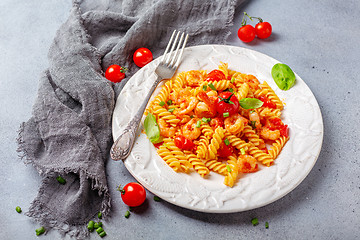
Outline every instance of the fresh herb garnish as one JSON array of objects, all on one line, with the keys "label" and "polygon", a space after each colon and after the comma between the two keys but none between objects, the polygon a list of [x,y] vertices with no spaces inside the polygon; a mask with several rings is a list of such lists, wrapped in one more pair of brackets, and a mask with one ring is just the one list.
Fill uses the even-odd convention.
[{"label": "fresh herb garnish", "polygon": [[174,108],[169,108],[168,111],[170,112],[172,112],[176,109]]},{"label": "fresh herb garnish", "polygon": [[251,221],[253,226],[255,226],[259,224],[258,219],[257,218],[253,218]]},{"label": "fresh herb garnish", "polygon": [[207,123],[211,121],[211,118],[209,118],[203,117],[202,120],[204,123]]},{"label": "fresh herb garnish", "polygon": [[229,172],[233,171],[232,170],[229,165],[226,165],[227,171]]},{"label": "fresh herb garnish", "polygon": [[210,82],[208,85],[212,90],[216,91],[216,89],[214,85]]},{"label": "fresh herb garnish", "polygon": [[229,112],[225,112],[224,114],[223,112],[223,117],[229,117],[230,113],[229,115]]},{"label": "fresh herb garnish", "polygon": [[173,104],[172,100],[168,100],[167,103],[168,105],[172,105]]},{"label": "fresh herb garnish", "polygon": [[160,106],[164,106],[165,104],[164,100],[163,102],[162,100],[159,104]]},{"label": "fresh herb garnish", "polygon": [[224,141],[224,142],[227,147],[230,143],[228,139],[226,138]]},{"label": "fresh herb garnish", "polygon": [[282,90],[288,90],[295,84],[296,78],[294,72],[292,71],[290,67],[285,64],[279,63],[278,63],[274,65],[271,71],[272,76],[274,80],[278,87]]},{"label": "fresh herb garnish", "polygon": [[261,107],[263,104],[264,103],[260,100],[256,98],[244,98],[240,100],[239,99],[239,103],[242,108],[247,109],[253,109]]},{"label": "fresh herb garnish", "polygon": [[146,134],[151,142],[154,143],[158,143],[162,141],[162,138],[160,134],[160,129],[156,121],[156,119],[154,115],[150,113],[146,116],[146,117],[144,121],[144,127]]},{"label": "fresh herb garnish", "polygon": [[198,120],[196,124],[196,128],[200,128],[201,126],[201,120]]}]

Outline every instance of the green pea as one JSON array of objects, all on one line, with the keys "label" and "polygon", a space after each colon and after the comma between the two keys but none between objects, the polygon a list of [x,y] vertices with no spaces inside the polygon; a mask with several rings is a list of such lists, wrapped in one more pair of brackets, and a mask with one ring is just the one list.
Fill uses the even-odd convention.
[{"label": "green pea", "polygon": [[292,71],[290,67],[285,64],[278,63],[274,65],[271,71],[272,76],[274,80],[278,87],[282,90],[288,90],[295,84],[296,78],[294,72]]}]

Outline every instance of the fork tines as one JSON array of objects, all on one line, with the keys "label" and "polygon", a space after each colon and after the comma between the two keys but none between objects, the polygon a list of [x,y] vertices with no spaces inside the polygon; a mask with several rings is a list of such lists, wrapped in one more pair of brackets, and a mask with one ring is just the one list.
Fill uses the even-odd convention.
[{"label": "fork tines", "polygon": [[[163,56],[161,60],[161,63],[171,68],[177,68],[180,62],[182,54],[188,39],[188,34],[184,35],[186,34],[183,31],[182,33],[179,31],[175,30],[172,34]],[[181,35],[179,41],[178,40],[180,33],[182,34]],[[168,54],[168,51],[171,46],[171,50]],[[180,53],[178,54],[179,49],[180,49]],[[181,45],[181,50],[180,48]]]}]

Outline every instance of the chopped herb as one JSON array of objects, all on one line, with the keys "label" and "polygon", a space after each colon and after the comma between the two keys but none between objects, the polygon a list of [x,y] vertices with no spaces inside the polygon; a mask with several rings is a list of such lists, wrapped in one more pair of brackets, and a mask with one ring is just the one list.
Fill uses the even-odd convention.
[{"label": "chopped herb", "polygon": [[232,77],[231,79],[231,83],[234,83],[235,79],[235,77]]},{"label": "chopped herb", "polygon": [[258,219],[257,218],[253,218],[251,221],[253,226],[255,226],[259,224]]},{"label": "chopped herb", "polygon": [[216,89],[214,85],[210,82],[208,85],[212,90],[216,91]]},{"label": "chopped herb", "polygon": [[194,118],[194,115],[191,115],[190,117],[191,119]]},{"label": "chopped herb", "polygon": [[168,100],[167,103],[168,105],[172,105],[173,104],[172,100]]},{"label": "chopped herb", "polygon": [[126,217],[124,218],[129,218],[130,214],[129,210],[128,212],[127,210],[124,216]]},{"label": "chopped herb", "polygon": [[159,202],[161,201],[161,198],[157,197],[159,196],[154,196],[154,201]]},{"label": "chopped herb", "polygon": [[207,123],[211,121],[211,118],[207,118],[203,117],[202,120],[204,123]]},{"label": "chopped herb", "polygon": [[176,109],[174,108],[169,108],[168,111],[170,112],[172,112]]},{"label": "chopped herb", "polygon": [[99,236],[102,237],[106,236],[106,232],[105,231],[101,231],[103,232],[99,233]]},{"label": "chopped herb", "polygon": [[20,213],[22,212],[21,208],[18,206],[17,205],[16,210],[19,214]]},{"label": "chopped herb", "polygon": [[208,86],[207,85],[203,85],[202,88],[203,91],[206,91]]},{"label": "chopped herb", "polygon": [[249,113],[254,113],[255,111],[254,110],[250,110]]},{"label": "chopped herb", "polygon": [[201,126],[201,120],[198,120],[196,124],[196,128],[200,128]]},{"label": "chopped herb", "polygon": [[226,138],[224,141],[224,142],[227,147],[230,143],[228,139]]},{"label": "chopped herb", "polygon": [[35,230],[37,236],[38,236],[44,233],[45,232],[45,228],[43,227],[41,227]]},{"label": "chopped herb", "polygon": [[102,212],[99,212],[98,214],[98,218],[101,219],[102,219]]},{"label": "chopped herb", "polygon": [[95,225],[94,221],[91,220],[91,222],[90,220],[87,227],[90,232],[92,232],[94,229]]},{"label": "chopped herb", "polygon": [[229,117],[230,113],[229,115],[229,112],[225,112],[224,114],[223,112],[223,117]]},{"label": "chopped herb", "polygon": [[250,121],[251,125],[253,129],[256,129],[256,121]]},{"label": "chopped herb", "polygon": [[100,227],[96,229],[96,232],[99,234],[104,231],[102,227]]},{"label": "chopped herb", "polygon": [[165,104],[164,100],[163,102],[162,100],[159,104],[160,106],[164,106]]},{"label": "chopped herb", "polygon": [[227,171],[229,172],[233,171],[232,170],[229,165],[226,165]]},{"label": "chopped herb", "polygon": [[65,183],[66,185],[66,180],[60,176],[59,176],[56,178],[59,183],[64,185]]},{"label": "chopped herb", "polygon": [[265,228],[268,229],[269,227],[269,223],[267,222],[265,222]]},{"label": "chopped herb", "polygon": [[94,228],[96,229],[100,227],[102,227],[102,222],[97,222],[95,223],[94,224]]},{"label": "chopped herb", "polygon": [[234,92],[234,89],[233,88],[229,88],[228,91],[232,93]]},{"label": "chopped herb", "polygon": [[245,151],[244,148],[241,148],[240,151],[242,155],[245,155]]}]

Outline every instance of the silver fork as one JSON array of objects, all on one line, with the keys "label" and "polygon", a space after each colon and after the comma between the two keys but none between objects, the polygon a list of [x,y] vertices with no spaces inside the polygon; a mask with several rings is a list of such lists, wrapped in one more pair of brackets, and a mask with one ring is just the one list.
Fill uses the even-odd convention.
[{"label": "silver fork", "polygon": [[130,153],[135,141],[136,135],[137,130],[146,107],[148,102],[157,86],[163,79],[167,79],[171,78],[174,74],[180,63],[182,54],[188,38],[188,34],[183,33],[182,32],[180,36],[180,32],[175,30],[172,34],[168,44],[162,57],[161,61],[155,70],[157,77],[150,90],[136,114],[129,123],[126,127],[121,135],[117,139],[114,143],[110,151],[110,155],[113,160],[123,160],[127,158]]}]

